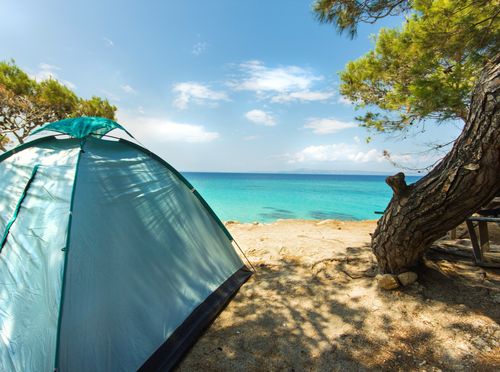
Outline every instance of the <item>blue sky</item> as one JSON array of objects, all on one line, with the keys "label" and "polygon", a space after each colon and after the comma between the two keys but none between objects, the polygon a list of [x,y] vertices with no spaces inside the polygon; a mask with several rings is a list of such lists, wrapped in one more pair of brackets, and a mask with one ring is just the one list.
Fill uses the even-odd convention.
[{"label": "blue sky", "polygon": [[14,58],[19,65],[37,79],[55,77],[74,89],[77,94],[84,97],[95,95],[106,97],[119,108],[118,118],[142,143],[182,171],[293,171],[298,170],[396,172],[397,168],[382,158],[382,150],[388,150],[400,163],[410,166],[425,166],[435,161],[436,155],[425,152],[426,144],[432,142],[447,142],[458,135],[460,127],[452,125],[438,126],[429,124],[424,134],[405,139],[378,135],[368,145],[364,140],[370,133],[354,124],[355,109],[338,94],[338,73],[348,61],[360,56],[373,46],[370,35],[376,34],[380,27],[393,27],[401,24],[402,18],[386,19],[375,25],[362,25],[355,40],[340,35],[330,26],[318,24],[311,10],[311,0],[249,1],[220,0],[206,1],[95,1],[49,0],[41,1],[0,1],[0,59]]}]

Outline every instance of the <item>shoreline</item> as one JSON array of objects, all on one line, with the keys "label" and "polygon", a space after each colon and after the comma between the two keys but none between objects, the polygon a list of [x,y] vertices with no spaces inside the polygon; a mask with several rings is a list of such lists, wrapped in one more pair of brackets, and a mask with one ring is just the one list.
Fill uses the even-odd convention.
[{"label": "shoreline", "polygon": [[288,219],[276,219],[275,221],[271,222],[254,221],[250,222],[243,222],[235,220],[220,220],[225,226],[236,225],[258,225],[256,224],[265,225],[273,225],[283,223],[314,223],[317,225],[321,225],[331,223],[364,223],[371,222],[376,223],[379,219],[371,219],[351,220],[329,219],[309,219],[292,218]]}]

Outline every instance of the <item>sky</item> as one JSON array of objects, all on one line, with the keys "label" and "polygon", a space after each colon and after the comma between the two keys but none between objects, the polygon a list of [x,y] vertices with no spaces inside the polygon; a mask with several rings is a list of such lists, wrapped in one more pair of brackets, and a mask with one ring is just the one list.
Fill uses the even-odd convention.
[{"label": "sky", "polygon": [[[362,25],[355,40],[337,33],[331,25],[319,24],[312,13],[310,0],[263,0],[245,1],[223,0],[199,1],[61,0],[1,0],[0,5],[0,60],[14,59],[18,65],[38,80],[56,78],[85,98],[95,95],[107,98],[118,107],[117,118],[141,143],[182,171],[261,172],[377,172],[394,173],[400,170],[382,156],[386,149],[398,164],[413,168],[423,167],[433,163],[443,155],[426,152],[429,143],[445,143],[457,137],[461,126],[427,124],[425,132],[405,138],[392,135],[373,135],[356,125],[355,116],[359,114],[352,103],[339,95],[339,74],[347,62],[361,56],[373,47],[373,37],[381,27],[397,27],[404,21],[400,16],[384,19],[374,25]],[[365,140],[369,135],[373,138],[369,144]]]}]

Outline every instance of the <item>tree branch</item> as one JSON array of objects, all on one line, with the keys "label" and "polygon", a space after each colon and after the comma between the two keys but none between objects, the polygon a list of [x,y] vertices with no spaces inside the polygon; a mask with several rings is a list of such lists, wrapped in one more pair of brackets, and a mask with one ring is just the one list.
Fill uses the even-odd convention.
[{"label": "tree branch", "polygon": [[405,177],[404,173],[400,172],[395,175],[387,177],[386,179],[386,183],[390,186],[394,193],[396,197],[402,197],[406,196],[409,190],[409,186],[406,184]]}]

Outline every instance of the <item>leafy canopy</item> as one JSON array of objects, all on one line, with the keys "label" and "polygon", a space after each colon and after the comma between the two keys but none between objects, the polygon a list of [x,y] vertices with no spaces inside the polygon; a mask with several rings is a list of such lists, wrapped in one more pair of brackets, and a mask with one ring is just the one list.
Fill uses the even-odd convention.
[{"label": "leafy canopy", "polygon": [[48,122],[59,120],[70,117],[89,116],[99,116],[115,120],[116,107],[104,99],[94,96],[90,99],[84,99],[77,96],[71,89],[54,79],[50,79],[39,82],[31,78],[12,61],[0,62],[0,149],[4,150],[7,142],[14,140],[22,144],[26,137],[36,128]]},{"label": "leafy canopy", "polygon": [[340,92],[359,107],[367,110],[365,114],[357,118],[361,125],[380,131],[404,130],[425,119],[434,119],[440,122],[452,119],[466,120],[473,87],[485,62],[497,53],[500,45],[500,2],[496,0],[428,0],[401,1],[391,0],[318,0],[313,6],[320,21],[333,23],[339,31],[349,31],[353,36],[359,22],[373,22],[386,15],[397,14],[411,10],[401,28],[395,29],[382,29],[376,37],[374,49],[355,61],[350,61],[340,75],[341,81]]},{"label": "leafy canopy", "polygon": [[358,23],[374,23],[379,19],[387,16],[400,14],[410,9],[410,1],[406,0],[367,0],[363,1],[355,0],[318,0],[314,3],[313,8],[320,22],[327,23],[333,23],[341,33],[347,31],[353,38],[357,32]]}]

